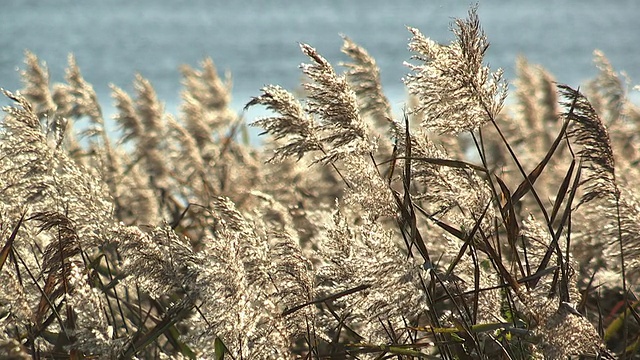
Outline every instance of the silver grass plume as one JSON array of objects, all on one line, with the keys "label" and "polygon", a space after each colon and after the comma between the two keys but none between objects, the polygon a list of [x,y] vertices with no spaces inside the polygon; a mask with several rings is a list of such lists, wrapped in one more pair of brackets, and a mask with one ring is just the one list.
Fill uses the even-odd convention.
[{"label": "silver grass plume", "polygon": [[[345,174],[338,172],[350,189],[349,194],[350,204],[360,204],[365,213],[371,211],[371,216],[394,215],[393,196],[377,170],[369,160],[361,157],[374,151],[376,145],[374,140],[370,138],[369,130],[361,117],[356,95],[350,86],[345,75],[337,75],[331,65],[309,45],[301,44],[301,50],[315,62],[301,65],[302,70],[313,82],[303,84],[307,93],[307,103],[305,108],[288,92],[277,86],[268,86],[262,89],[263,94],[253,99],[247,106],[262,104],[280,115],[260,119],[253,124],[262,127],[277,140],[286,139],[285,145],[276,145],[274,160],[297,155],[298,160],[307,152],[318,150],[322,153],[321,160],[331,163],[335,167],[335,160],[343,160]],[[317,116],[319,124],[314,121]]]},{"label": "silver grass plume", "polygon": [[351,186],[346,189],[344,197],[345,205],[350,206],[361,211],[361,216],[375,219],[381,216],[392,217],[396,215],[397,208],[392,191],[388,183],[382,176],[371,160],[363,156],[346,156],[342,159],[344,166],[344,178]]},{"label": "silver grass plume", "polygon": [[534,336],[539,341],[536,345],[543,353],[544,359],[555,360],[560,360],[569,358],[575,356],[584,356],[595,357],[604,359],[606,357],[599,357],[605,354],[610,355],[593,325],[569,303],[563,302],[551,316],[544,319],[542,323],[534,330]]},{"label": "silver grass plume", "polygon": [[597,77],[588,82],[585,90],[593,107],[609,129],[612,143],[616,144],[617,160],[621,162],[619,167],[631,170],[618,174],[624,177],[633,178],[635,174],[630,174],[633,170],[640,157],[640,152],[636,144],[637,140],[635,135],[638,131],[638,108],[629,101],[627,91],[630,80],[624,72],[617,72],[602,51],[596,50],[594,54],[594,62],[599,71]]},{"label": "silver grass plume", "polygon": [[[185,127],[191,134],[202,149],[203,154],[210,152],[214,141],[214,132],[221,130],[235,120],[236,116],[230,109],[232,83],[229,73],[224,81],[218,76],[217,70],[211,58],[207,58],[201,64],[201,70],[194,69],[186,65],[181,68],[184,89],[181,94],[184,101],[181,107]],[[205,158],[212,155],[203,155]]]},{"label": "silver grass plume", "polygon": [[89,139],[90,152],[95,153],[94,161],[100,163],[97,167],[112,193],[114,193],[117,186],[112,174],[117,172],[119,157],[112,148],[111,141],[107,133],[101,108],[98,102],[97,94],[91,85],[83,77],[74,56],[70,55],[68,59],[68,64],[65,77],[67,84],[57,84],[53,90],[53,99],[57,106],[56,114],[62,118],[79,119],[88,116],[91,126],[83,132]]},{"label": "silver grass plume", "polygon": [[[302,70],[312,81],[303,85],[307,93],[307,103],[305,108],[288,92],[277,86],[268,86],[262,89],[263,94],[252,99],[246,106],[261,104],[276,112],[280,115],[260,119],[252,124],[265,128],[265,132],[273,135],[276,141],[286,139],[284,145],[277,144],[274,159],[281,160],[296,155],[299,161],[305,153],[318,150],[322,153],[320,160],[332,164],[342,179],[353,192],[352,200],[363,205],[365,209],[383,209],[380,213],[389,213],[389,204],[393,203],[391,194],[371,162],[354,158],[373,153],[376,146],[375,141],[370,138],[369,131],[360,114],[356,96],[348,83],[345,75],[337,75],[331,65],[309,45],[301,44],[301,50],[315,62],[301,65]],[[343,160],[347,173],[343,175],[336,166],[335,160]],[[367,191],[369,185],[376,185],[374,190],[381,190],[386,193],[379,197],[378,191]],[[369,207],[373,203],[380,206]],[[315,122],[316,116],[320,123]]]},{"label": "silver grass plume", "polygon": [[[170,129],[175,136],[167,139],[177,139],[177,141],[168,141],[166,154],[177,168],[172,175],[181,185],[181,196],[192,199],[197,198],[199,202],[208,203],[212,195],[224,194],[236,200],[246,197],[246,193],[241,189],[240,183],[253,186],[260,182],[261,176],[258,165],[262,163],[256,151],[236,141],[237,134],[246,135],[242,120],[229,106],[231,98],[231,84],[229,76],[223,81],[219,76],[211,58],[201,63],[201,71],[184,65],[182,69],[184,90],[180,93],[184,101],[180,107],[181,115],[178,120],[171,120]],[[190,167],[190,161],[194,161],[196,165]],[[194,180],[203,185],[198,185],[192,181]]]},{"label": "silver grass plume", "polygon": [[[0,292],[0,313],[7,314],[0,319],[0,329],[8,329],[15,328],[16,324],[30,324],[34,318],[34,309],[32,309],[33,304],[38,300],[35,294],[31,292],[24,285],[21,278],[13,271],[3,270],[0,274],[0,281],[3,285],[3,289]],[[0,340],[11,332],[7,331],[0,334]],[[17,245],[15,251],[22,252]],[[0,235],[7,235],[4,231]],[[6,219],[3,217],[3,221]]]},{"label": "silver grass plume", "polygon": [[137,139],[138,156],[142,157],[146,166],[146,170],[157,186],[168,186],[164,182],[170,170],[167,169],[165,149],[165,141],[167,133],[166,125],[164,121],[164,112],[162,104],[158,100],[156,93],[149,81],[140,75],[136,75],[134,86],[137,92],[136,105],[137,112],[141,122],[144,127],[144,136]]},{"label": "silver grass plume", "polygon": [[259,239],[253,231],[253,227],[237,209],[234,203],[229,199],[225,197],[215,197],[212,201],[212,207],[216,215],[219,220],[221,235],[234,237],[238,238],[239,250],[243,257],[249,281],[253,285],[260,286],[267,277],[264,271],[268,262],[267,258],[268,248],[268,244],[263,239]]},{"label": "silver grass plume", "polygon": [[[545,359],[565,359],[569,356],[588,355],[594,356],[607,351],[603,342],[596,329],[590,321],[577,311],[574,304],[578,304],[584,299],[578,287],[578,277],[575,269],[579,266],[570,252],[571,263],[560,264],[567,268],[568,294],[569,298],[562,302],[558,295],[561,291],[559,287],[560,281],[555,281],[553,274],[544,275],[535,288],[527,290],[518,309],[529,319],[535,348],[543,354]],[[523,221],[523,226],[520,234],[526,242],[527,255],[527,264],[532,268],[537,268],[548,249],[548,244],[553,240],[546,225],[537,220],[532,215]],[[563,235],[561,247],[566,247],[567,237]],[[554,254],[550,263],[557,263],[557,255]]]},{"label": "silver grass plume", "polygon": [[183,84],[185,88],[183,95],[189,94],[196,101],[208,110],[222,111],[226,109],[231,101],[232,82],[229,74],[227,74],[224,82],[219,76],[212,58],[206,58],[201,64],[202,70],[197,70],[185,65],[180,68],[183,76]]},{"label": "silver grass plume", "polygon": [[21,130],[25,131],[30,130],[36,133],[35,136],[41,135],[41,125],[39,120],[31,105],[27,100],[27,99],[19,94],[15,94],[3,89],[2,91],[3,95],[16,103],[19,107],[3,107],[3,111],[9,115],[9,118],[3,122],[3,126],[13,130],[17,132]]},{"label": "silver grass plume", "polygon": [[90,278],[83,267],[77,266],[76,263],[71,263],[69,278],[70,287],[75,290],[67,296],[66,301],[73,309],[76,316],[75,323],[75,328],[72,334],[76,340],[71,348],[82,351],[85,354],[93,354],[106,357],[115,358],[122,350],[123,341],[113,339],[114,332],[112,327],[107,320],[105,314],[107,306],[102,293],[89,282]]},{"label": "silver grass plume", "polygon": [[136,227],[129,227],[121,226],[115,229],[113,234],[120,253],[124,261],[122,272],[128,275],[127,282],[134,282],[155,299],[160,299],[163,295],[178,291],[184,291],[192,299],[199,297],[198,288],[195,284],[200,270],[201,255],[194,253],[186,239],[179,237],[168,225],[153,228],[146,232]]},{"label": "silver grass plume", "polygon": [[203,154],[210,153],[215,146],[213,139],[213,135],[214,131],[212,125],[211,114],[194,98],[190,94],[185,92],[182,96],[184,100],[181,106],[182,118],[185,129],[189,132],[191,137],[195,140],[200,150]]},{"label": "silver grass plume", "polygon": [[125,173],[124,168],[118,175],[119,179],[117,193],[112,194],[116,207],[115,207],[117,219],[127,224],[158,224],[162,218],[161,214],[162,210],[160,204],[162,200],[158,198],[156,189],[152,188],[149,183],[149,179],[148,175],[142,167],[136,164],[129,167]]},{"label": "silver grass plume", "polygon": [[[29,299],[25,304],[33,304],[32,317],[26,322],[24,317],[13,317],[7,329],[17,329],[32,325],[34,332],[45,331],[59,337],[71,340],[70,346],[74,346],[73,336],[77,339],[87,334],[77,327],[80,315],[68,297],[78,294],[73,281],[74,268],[85,270],[80,257],[80,249],[90,253],[109,242],[105,229],[112,224],[111,211],[113,206],[101,179],[92,171],[79,165],[69,157],[65,149],[48,143],[39,120],[26,98],[4,92],[16,105],[5,108],[7,115],[2,122],[0,134],[0,151],[4,155],[0,161],[0,185],[2,189],[0,199],[4,213],[10,211],[11,216],[3,217],[2,222],[8,221],[28,209],[30,219],[21,230],[12,250],[15,256],[23,259],[22,266],[10,269],[15,271],[24,293],[15,293],[16,298]],[[56,325],[47,325],[52,305],[66,310]],[[28,270],[45,282],[39,290],[36,284],[31,284],[23,278]],[[46,344],[39,345],[35,347],[44,350],[54,348]],[[35,228],[40,228],[43,233],[37,233]],[[32,222],[39,222],[40,226],[34,226]],[[33,269],[40,269],[41,275]]]},{"label": "silver grass plume", "polygon": [[471,230],[482,216],[482,228],[487,234],[492,232],[495,210],[493,206],[486,206],[493,201],[493,195],[487,182],[478,174],[476,170],[469,167],[457,168],[428,162],[420,159],[451,160],[446,150],[431,141],[425,133],[411,138],[412,142],[412,156],[416,158],[412,161],[413,183],[422,185],[416,188],[415,200],[424,201],[426,209],[438,219],[446,219],[450,223],[456,224],[466,231]]},{"label": "silver grass plume", "polygon": [[515,94],[518,101],[518,120],[523,121],[514,125],[513,135],[520,139],[524,145],[531,148],[527,153],[537,153],[536,149],[548,149],[553,141],[551,125],[557,123],[559,113],[558,102],[558,93],[555,80],[545,69],[540,66],[531,64],[523,57],[518,57],[516,64],[517,77]]},{"label": "silver grass plume", "polygon": [[291,93],[278,86],[269,85],[263,88],[261,96],[253,98],[246,107],[258,104],[266,106],[270,110],[276,112],[279,116],[268,117],[260,119],[250,125],[264,128],[266,133],[273,135],[276,140],[287,139],[286,143],[277,147],[274,155],[271,161],[276,160],[283,160],[289,157],[296,156],[299,161],[305,153],[319,150],[323,150],[322,143],[318,133],[317,126],[309,115],[307,115],[302,106]]},{"label": "silver grass plume", "polygon": [[68,84],[55,86],[53,97],[54,101],[57,105],[59,115],[66,117],[79,118],[85,116],[89,117],[94,125],[99,126],[104,126],[104,121],[102,115],[102,111],[99,105],[96,93],[92,86],[83,78],[75,58],[73,55],[69,55],[65,78]]},{"label": "silver grass plume", "polygon": [[624,114],[624,107],[626,96],[625,84],[620,77],[602,51],[594,50],[594,61],[599,72],[596,78],[589,82],[587,86],[588,92],[592,96],[591,103],[594,108],[601,116],[608,126],[615,124]]},{"label": "silver grass plume", "polygon": [[384,129],[390,125],[390,120],[392,117],[391,107],[388,100],[383,92],[380,77],[380,70],[376,63],[375,59],[363,48],[344,35],[341,51],[351,58],[352,62],[342,63],[347,69],[346,75],[357,97],[361,116],[371,116],[378,128]]},{"label": "silver grass plume", "polygon": [[[632,191],[625,189],[621,194],[618,204],[619,208],[619,212],[613,208],[606,210],[607,217],[612,219],[619,218],[619,229],[609,226],[605,227],[606,234],[608,238],[619,238],[620,243],[609,243],[604,252],[598,253],[609,264],[609,268],[618,271],[622,270],[620,260],[620,252],[623,252],[625,261],[624,265],[629,277],[629,284],[637,284],[640,279],[640,202]],[[639,286],[635,286],[636,292]]]},{"label": "silver grass plume", "polygon": [[[254,233],[252,226],[229,199],[220,197],[212,199],[213,216],[217,219],[213,235],[203,242],[202,271],[195,280],[195,287],[201,291],[202,304],[198,306],[201,314],[188,321],[194,326],[195,331],[192,341],[213,352],[212,336],[220,337],[233,356],[243,358],[249,357],[260,358],[270,357],[287,358],[291,357],[288,347],[294,324],[287,325],[283,319],[277,303],[278,298],[287,302],[286,298],[294,299],[300,296],[305,297],[303,289],[301,293],[292,287],[301,285],[290,282],[302,280],[295,272],[300,271],[305,274],[304,265],[292,267],[294,261],[292,248],[276,250],[274,254],[288,256],[278,260],[279,264],[272,264],[277,259],[270,259],[268,242]],[[273,288],[277,289],[281,281],[283,286],[280,293],[274,293]],[[293,330],[294,334],[300,330]]]},{"label": "silver grass plume", "polygon": [[148,80],[137,73],[134,82],[134,88],[137,96],[133,99],[121,89],[112,85],[112,96],[115,100],[118,111],[114,118],[119,123],[122,134],[121,142],[133,142],[134,148],[132,155],[133,159],[129,160],[122,156],[128,163],[120,169],[116,169],[112,175],[117,177],[117,193],[112,194],[117,201],[119,214],[123,213],[126,202],[128,210],[135,213],[140,223],[157,224],[160,220],[162,210],[158,206],[160,202],[167,199],[157,199],[157,194],[162,192],[166,198],[174,194],[167,190],[172,187],[167,162],[169,151],[168,146],[170,142],[167,138],[169,131],[165,119],[163,106],[158,100],[154,89]]},{"label": "silver grass plume", "polygon": [[600,198],[619,199],[619,191],[616,183],[615,170],[615,161],[608,131],[586,97],[579,92],[565,85],[558,85],[561,95],[565,100],[565,106],[567,110],[564,115],[572,122],[567,134],[581,147],[578,153],[585,165],[587,172],[582,182],[585,186],[585,192],[582,196],[581,203],[585,203]]},{"label": "silver grass plume", "polygon": [[126,164],[114,170],[113,176],[117,178],[116,187],[112,192],[116,206],[117,218],[128,223],[136,222],[140,224],[156,224],[160,218],[158,200],[155,196],[154,190],[150,187],[148,174],[144,174],[144,165],[147,164],[139,150],[147,148],[141,144],[146,137],[145,127],[136,101],[127,93],[123,89],[111,84],[111,96],[114,100],[117,112],[113,117],[118,124],[122,135],[118,144],[133,142],[133,160],[129,160],[123,154],[122,159]]},{"label": "silver grass plume", "polygon": [[21,78],[25,88],[20,92],[30,103],[34,104],[36,114],[42,119],[45,115],[51,115],[56,108],[50,88],[50,79],[48,70],[45,63],[40,64],[39,60],[36,55],[26,50],[25,55],[25,63],[28,69],[21,71]]},{"label": "silver grass plume", "polygon": [[3,109],[7,115],[1,125],[0,138],[0,151],[4,155],[0,160],[0,201],[11,206],[14,214],[19,214],[24,206],[28,205],[32,211],[55,211],[66,214],[76,225],[76,230],[85,243],[99,244],[106,240],[100,237],[102,226],[108,226],[112,204],[102,181],[86,168],[80,166],[71,159],[63,149],[52,147],[48,144],[40,123],[29,102],[24,98],[5,91],[4,94],[15,102],[17,106],[8,106]]},{"label": "silver grass plume", "polygon": [[376,137],[377,145],[375,161],[380,162],[387,160],[389,155],[393,152],[393,147],[392,138],[386,135],[393,126],[393,116],[391,106],[388,99],[384,94],[380,77],[380,70],[375,60],[365,49],[354,42],[346,36],[342,36],[343,40],[341,51],[350,57],[351,61],[341,63],[342,66],[347,68],[346,75],[348,82],[355,93],[358,101],[360,116],[366,121],[371,124],[370,128],[371,136]]},{"label": "silver grass plume", "polygon": [[112,94],[111,95],[115,102],[115,106],[118,111],[114,117],[119,126],[122,133],[121,142],[125,143],[131,140],[140,139],[144,134],[144,125],[141,120],[132,98],[122,89],[112,84],[111,86]]},{"label": "silver grass plume", "polygon": [[[390,341],[383,325],[387,324],[394,328],[404,328],[406,322],[411,323],[428,310],[426,294],[421,285],[421,267],[404,253],[394,239],[393,232],[385,229],[378,223],[365,218],[360,224],[354,225],[345,214],[337,210],[333,214],[333,222],[328,218],[318,248],[318,256],[322,261],[317,270],[318,283],[317,292],[321,297],[355,289],[360,289],[352,294],[338,299],[334,304],[350,319],[352,325],[367,341],[376,342]],[[333,318],[325,321],[331,322]]]},{"label": "silver grass plume", "polygon": [[374,145],[369,136],[369,130],[360,115],[356,94],[351,88],[344,75],[337,75],[328,61],[318,53],[316,49],[306,44],[300,44],[302,52],[313,60],[313,64],[301,64],[301,70],[313,81],[302,85],[307,93],[308,100],[306,110],[310,114],[317,115],[320,120],[319,130],[322,134],[321,142],[331,144],[325,159],[339,159],[347,153],[366,153],[372,151]]},{"label": "silver grass plume", "polygon": [[[629,265],[630,253],[637,254],[638,242],[637,232],[638,228],[636,204],[629,202],[633,199],[623,198],[616,179],[615,168],[615,161],[609,132],[591,104],[581,93],[564,85],[559,85],[560,93],[565,99],[565,105],[568,109],[564,116],[572,122],[567,134],[575,143],[581,146],[578,153],[584,164],[586,175],[581,182],[584,187],[584,192],[579,205],[594,202],[587,210],[587,218],[597,216],[606,220],[602,235],[598,236],[596,241],[604,251],[605,262],[609,267],[620,271],[621,275],[618,275],[625,297],[629,287]],[[624,336],[626,340],[628,328],[626,314],[623,320]],[[612,239],[612,241],[603,244],[601,239]],[[637,262],[634,261],[631,269],[636,270]],[[591,230],[587,226],[586,233]]]},{"label": "silver grass plume", "polygon": [[[269,296],[283,312],[294,307],[312,301],[315,294],[315,287],[313,266],[311,262],[305,255],[297,241],[286,233],[269,233],[272,240],[270,251],[271,262],[269,273],[273,280],[275,290]],[[305,333],[307,323],[315,323],[313,308],[307,307],[287,316],[284,320],[291,337],[299,337]]]},{"label": "silver grass plume", "polygon": [[66,146],[68,153],[77,153],[81,149],[72,132],[67,130],[72,129],[72,120],[58,114],[57,109],[57,105],[54,101],[52,92],[50,88],[50,81],[48,69],[44,62],[40,63],[36,55],[28,51],[25,54],[25,59],[26,69],[20,72],[23,85],[23,89],[20,90],[20,94],[25,97],[32,106],[36,114],[42,123],[46,125],[47,137],[54,142],[57,147]]},{"label": "silver grass plume", "polygon": [[[185,127],[181,124],[172,116],[167,116],[167,124],[169,133],[176,139],[180,146],[180,152],[171,152],[171,156],[175,159],[173,162],[176,167],[176,174],[180,174],[180,180],[183,181],[183,186],[188,186],[194,190],[198,189],[205,191],[209,185],[208,176],[209,172],[207,171],[205,162],[201,154],[198,144]],[[194,178],[202,182],[198,185],[193,184]],[[204,195],[202,198],[206,198]]]},{"label": "silver grass plume", "polygon": [[461,132],[475,130],[495,117],[500,111],[507,93],[506,84],[502,79],[502,70],[492,73],[488,67],[483,64],[484,55],[489,45],[485,35],[480,26],[476,8],[472,8],[466,20],[456,19],[454,32],[456,39],[449,45],[441,45],[423,35],[418,29],[408,28],[413,35],[408,48],[416,54],[413,58],[421,62],[419,65],[406,64],[413,72],[404,80],[410,93],[418,99],[418,104],[412,111],[424,114],[423,125],[439,132],[457,134]]},{"label": "silver grass plume", "polygon": [[[52,239],[45,248],[42,261],[42,276],[46,278],[45,283],[42,289],[43,293],[35,314],[35,322],[38,326],[42,326],[45,315],[51,308],[50,304],[55,302],[65,294],[70,294],[75,290],[70,286],[71,268],[72,264],[84,269],[82,262],[78,257],[81,251],[80,242],[73,223],[67,217],[62,214],[53,212],[40,212],[31,216],[29,219],[40,223],[39,227],[40,231],[48,231],[54,228],[58,230],[52,232]],[[66,321],[72,321],[70,317]]]}]

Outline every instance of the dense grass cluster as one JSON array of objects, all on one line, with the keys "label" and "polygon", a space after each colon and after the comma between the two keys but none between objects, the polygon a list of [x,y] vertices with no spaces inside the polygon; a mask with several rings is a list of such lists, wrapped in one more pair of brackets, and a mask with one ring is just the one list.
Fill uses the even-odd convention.
[{"label": "dense grass cluster", "polygon": [[220,78],[211,59],[199,69],[183,67],[183,101],[178,115],[167,114],[148,80],[137,75],[133,96],[113,85],[120,139],[110,137],[93,88],[85,80],[71,57],[64,84],[50,84],[47,69],[33,54],[27,54],[23,90],[3,93],[13,101],[0,124],[0,358],[44,358],[383,359],[543,359],[637,357],[640,349],[640,320],[637,295],[640,287],[639,109],[626,99],[626,84],[600,52],[595,56],[600,75],[580,90],[558,83],[543,69],[519,59],[513,99],[506,106],[507,85],[500,70],[494,72],[482,61],[489,44],[473,8],[466,19],[455,20],[451,44],[438,44],[412,27],[406,87],[411,98],[403,114],[394,114],[382,90],[375,60],[362,48],[345,37],[343,50],[350,60],[341,73],[308,44],[300,45],[309,62],[300,66],[307,79],[297,93],[270,84],[246,104],[268,108],[273,115],[252,122],[266,133],[264,148],[249,147],[243,117],[230,109],[231,82]]}]

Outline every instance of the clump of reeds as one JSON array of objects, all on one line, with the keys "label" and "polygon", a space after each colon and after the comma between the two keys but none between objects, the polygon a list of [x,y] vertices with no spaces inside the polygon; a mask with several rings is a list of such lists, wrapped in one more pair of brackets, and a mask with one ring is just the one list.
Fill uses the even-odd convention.
[{"label": "clump of reeds", "polygon": [[222,80],[210,58],[198,69],[184,67],[181,113],[167,115],[150,82],[139,74],[134,81],[135,95],[112,86],[120,139],[108,133],[97,97],[71,56],[65,84],[50,84],[48,72],[34,54],[27,54],[23,91],[3,93],[13,101],[0,125],[0,358],[200,358],[263,359],[396,358],[493,359],[634,358],[640,349],[640,323],[638,315],[640,224],[637,188],[639,154],[635,145],[640,110],[627,99],[625,84],[602,53],[595,53],[600,75],[582,91],[556,82],[545,70],[519,59],[514,102],[505,106],[507,87],[500,70],[492,72],[483,60],[489,45],[474,8],[466,19],[455,20],[451,44],[438,44],[411,27],[409,73],[404,80],[413,101],[401,115],[394,114],[383,92],[376,62],[366,50],[345,37],[342,51],[349,57],[341,73],[309,44],[299,46],[309,61],[300,67],[305,77],[302,95],[268,84],[246,106],[264,106],[274,114],[252,122],[268,135],[263,150],[239,140],[246,131],[242,116],[230,109],[231,79]]}]

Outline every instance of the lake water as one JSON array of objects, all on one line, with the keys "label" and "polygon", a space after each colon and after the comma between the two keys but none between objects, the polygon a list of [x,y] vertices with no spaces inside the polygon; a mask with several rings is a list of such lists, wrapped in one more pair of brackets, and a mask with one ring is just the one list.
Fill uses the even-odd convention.
[{"label": "lake water", "polygon": [[[20,87],[17,69],[23,67],[24,50],[29,49],[48,63],[53,81],[62,81],[68,53],[74,53],[86,79],[94,85],[107,115],[113,113],[108,84],[112,83],[129,90],[136,71],[149,78],[168,110],[174,112],[179,102],[180,78],[178,67],[182,64],[197,65],[204,57],[211,56],[221,72],[230,71],[234,80],[233,107],[239,109],[266,84],[279,84],[291,90],[296,89],[302,77],[297,65],[306,60],[299,50],[298,42],[309,43],[335,65],[346,58],[339,51],[342,41],[338,34],[344,34],[365,47],[380,65],[384,88],[396,109],[400,109],[406,99],[401,79],[408,71],[402,64],[411,57],[406,47],[409,36],[406,26],[418,27],[425,35],[446,43],[453,37],[448,30],[453,18],[466,16],[469,6],[467,2],[402,0],[332,1],[308,0],[286,1],[136,0],[18,0],[0,0],[0,86],[14,91]],[[539,1],[523,2],[495,0],[479,2],[479,17],[491,43],[487,58],[492,68],[503,67],[508,79],[513,79],[515,58],[520,55],[549,69],[559,81],[576,87],[596,74],[592,53],[594,49],[602,49],[617,70],[625,70],[636,85],[640,79],[640,1],[631,0],[610,2],[593,0]]]}]

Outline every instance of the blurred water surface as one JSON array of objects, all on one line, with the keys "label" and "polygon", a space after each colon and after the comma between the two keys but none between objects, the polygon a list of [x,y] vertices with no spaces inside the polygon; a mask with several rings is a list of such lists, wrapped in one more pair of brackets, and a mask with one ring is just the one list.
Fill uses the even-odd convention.
[{"label": "blurred water surface", "polygon": [[[402,62],[409,60],[407,26],[417,27],[426,35],[444,43],[453,39],[449,29],[453,18],[466,16],[470,3],[455,1],[398,1],[378,0],[356,1],[325,0],[270,1],[152,0],[55,0],[0,0],[0,87],[12,90],[20,88],[18,69],[23,67],[24,50],[28,49],[47,62],[53,81],[62,81],[68,53],[73,53],[86,79],[92,83],[108,116],[113,112],[108,84],[113,83],[130,91],[135,72],[149,78],[169,111],[176,112],[181,88],[179,69],[180,64],[197,65],[204,57],[211,56],[219,70],[231,72],[234,84],[233,107],[238,110],[266,84],[279,84],[294,91],[302,78],[297,65],[306,60],[299,51],[298,42],[309,43],[335,65],[346,58],[339,51],[342,41],[339,34],[345,34],[366,48],[376,59],[381,69],[383,85],[396,110],[402,109],[406,94],[401,79],[408,71]],[[558,81],[576,87],[596,74],[592,54],[594,49],[601,49],[617,69],[626,71],[636,85],[640,79],[640,2],[632,0],[609,2],[593,0],[539,1],[523,2],[496,0],[480,0],[479,8],[480,19],[491,43],[486,59],[493,68],[503,67],[508,79],[513,79],[515,58],[520,55],[549,69]]]}]

